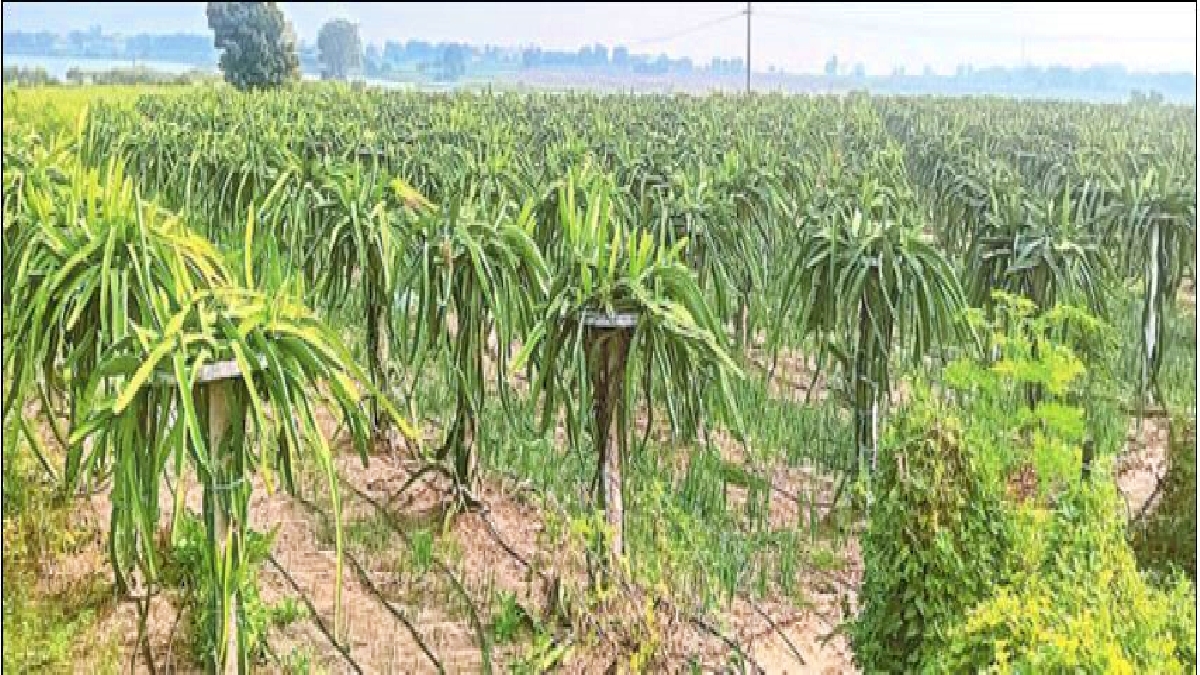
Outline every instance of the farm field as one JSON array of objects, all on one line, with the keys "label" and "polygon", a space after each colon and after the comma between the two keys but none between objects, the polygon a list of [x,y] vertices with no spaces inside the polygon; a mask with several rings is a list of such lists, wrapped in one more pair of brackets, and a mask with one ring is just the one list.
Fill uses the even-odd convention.
[{"label": "farm field", "polygon": [[206,672],[237,663],[260,672],[964,672],[1006,664],[1020,672],[1195,672],[1196,112],[1194,107],[922,98],[400,92],[311,83],[246,94],[225,86],[6,88],[3,107],[4,667],[55,672]]}]

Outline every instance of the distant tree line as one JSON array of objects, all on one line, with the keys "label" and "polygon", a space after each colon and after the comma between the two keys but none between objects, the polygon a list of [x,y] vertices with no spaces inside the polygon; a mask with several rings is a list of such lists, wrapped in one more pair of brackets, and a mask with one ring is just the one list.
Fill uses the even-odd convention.
[{"label": "distant tree line", "polygon": [[119,59],[144,59],[203,65],[216,64],[217,56],[211,36],[199,34],[140,34],[124,37],[102,34],[97,28],[87,31],[73,31],[64,35],[47,32],[4,31],[2,36],[4,53],[16,55]]},{"label": "distant tree line", "polygon": [[138,84],[164,84],[181,85],[214,81],[220,79],[213,74],[201,71],[192,71],[184,73],[170,73],[141,66],[94,70],[73,67],[67,70],[62,81],[57,79],[41,67],[5,66],[3,70],[3,81],[5,85],[30,86],[49,86],[65,84],[129,85]]},{"label": "distant tree line", "polygon": [[54,85],[60,84],[58,80],[52,77],[44,68],[38,67],[4,66],[2,75],[4,85],[31,86]]},{"label": "distant tree line", "polygon": [[[468,75],[487,77],[490,73],[530,71],[586,72],[610,76],[641,75],[693,78],[741,78],[746,70],[743,58],[715,58],[706,63],[695,63],[689,58],[631,53],[627,46],[586,45],[576,50],[545,49],[535,46],[514,49],[463,43],[414,40],[366,44],[359,38],[357,25],[336,18],[322,28],[326,46],[298,41],[283,51],[295,54],[300,70],[338,79],[358,78],[387,79],[417,76],[438,81],[453,81]],[[770,69],[759,81],[763,87],[805,91],[831,87],[900,94],[1001,94],[1025,96],[1069,96],[1107,100],[1127,100],[1135,91],[1146,97],[1160,96],[1175,102],[1195,102],[1196,75],[1184,72],[1156,73],[1131,72],[1118,65],[1100,65],[1087,68],[1049,67],[976,67],[961,65],[954,74],[938,75],[929,67],[911,75],[899,67],[887,76],[868,76],[862,63],[850,63],[834,55],[827,60],[820,74],[796,74]],[[122,38],[93,29],[60,35],[47,32],[3,32],[3,53],[17,55],[148,59],[213,66],[220,54],[212,35],[135,35]],[[208,3],[214,5],[273,6],[277,3]],[[272,10],[271,18],[262,26],[285,26]],[[289,73],[289,62],[277,65]]]}]

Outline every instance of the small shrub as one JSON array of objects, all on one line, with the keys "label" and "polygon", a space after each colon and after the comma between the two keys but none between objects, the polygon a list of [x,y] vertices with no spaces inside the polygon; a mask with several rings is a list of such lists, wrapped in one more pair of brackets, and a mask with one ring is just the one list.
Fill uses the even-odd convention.
[{"label": "small shrub", "polygon": [[977,672],[1174,673],[1195,672],[1195,593],[1190,581],[1184,578],[1166,592],[1151,587],[1140,575],[1124,532],[1123,509],[1111,481],[1093,481],[1070,489],[1052,509],[1024,509],[1018,519],[1007,582],[997,588],[994,594],[967,613],[965,620],[952,627],[945,648],[924,666],[935,672]]},{"label": "small shrub", "polygon": [[857,664],[866,672],[909,672],[942,647],[945,632],[961,620],[967,609],[989,595],[996,573],[996,565],[1008,547],[1007,518],[996,482],[986,480],[971,450],[962,443],[959,424],[953,415],[928,400],[927,394],[918,392],[912,405],[897,417],[887,451],[880,455],[880,471],[873,486],[876,496],[862,543],[865,566],[860,615],[850,630]]},{"label": "small shrub", "polygon": [[531,620],[512,592],[502,591],[499,595],[499,606],[493,615],[492,624],[492,632],[497,644],[505,644],[513,641],[519,632],[527,623],[532,626]]},{"label": "small shrub", "polygon": [[[208,662],[216,652],[217,644],[215,624],[217,617],[210,600],[212,579],[210,554],[203,521],[187,513],[177,523],[176,540],[171,551],[169,562],[164,571],[164,583],[182,589],[184,605],[188,608],[189,640],[193,657],[199,662]],[[273,534],[264,535],[251,530],[247,533],[246,574],[240,580],[239,616],[247,651],[253,660],[261,660],[265,655],[266,632],[269,626],[282,627],[304,616],[306,611],[288,597],[275,606],[262,602],[257,589],[257,570],[270,551]]]}]

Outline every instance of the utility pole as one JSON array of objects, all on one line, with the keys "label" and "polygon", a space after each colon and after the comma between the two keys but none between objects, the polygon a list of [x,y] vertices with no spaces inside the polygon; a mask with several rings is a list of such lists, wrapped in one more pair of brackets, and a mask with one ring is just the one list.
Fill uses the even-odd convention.
[{"label": "utility pole", "polygon": [[746,30],[747,37],[746,46],[746,92],[749,96],[751,89],[751,2],[747,1],[747,6],[745,11],[747,19]]}]

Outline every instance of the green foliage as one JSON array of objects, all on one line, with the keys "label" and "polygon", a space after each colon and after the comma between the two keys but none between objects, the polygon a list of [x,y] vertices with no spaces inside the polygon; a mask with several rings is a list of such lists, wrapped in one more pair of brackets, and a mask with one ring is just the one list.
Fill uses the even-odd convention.
[{"label": "green foliage", "polygon": [[1165,592],[1153,588],[1140,575],[1125,536],[1124,511],[1112,482],[1099,479],[1070,488],[1051,510],[1033,508],[1022,511],[1014,531],[1013,544],[1004,576],[1009,580],[994,587],[991,596],[969,611],[964,619],[951,627],[944,648],[924,665],[933,672],[989,672],[1176,673],[1195,672],[1195,589],[1185,578]]},{"label": "green foliage", "polygon": [[82,586],[54,596],[40,597],[28,590],[38,584],[34,576],[11,577],[6,568],[13,564],[6,559],[4,603],[5,643],[3,653],[3,667],[14,672],[73,672],[76,663],[89,658],[95,673],[120,673],[118,658],[118,635],[97,636],[95,629],[102,616],[112,610],[111,586],[98,577],[91,577]]},{"label": "green foliage", "polygon": [[357,25],[345,19],[336,19],[326,22],[320,29],[317,41],[320,60],[325,69],[324,76],[334,79],[346,79],[351,72],[360,68],[362,64],[363,48]]},{"label": "green foliage", "polygon": [[[223,86],[148,95],[129,110],[93,110],[79,143],[90,165],[124,164],[141,192],[185,213],[223,251],[240,251],[231,277],[270,288],[301,277],[323,300],[322,322],[296,318],[290,293],[199,289],[194,299],[153,255],[120,259],[158,245],[154,228],[128,225],[149,210],[114,215],[118,250],[109,269],[89,257],[79,268],[77,296],[44,281],[64,265],[49,238],[84,247],[111,209],[84,218],[87,234],[68,227],[73,212],[64,206],[48,228],[34,197],[87,212],[61,188],[74,180],[54,156],[62,150],[31,139],[70,127],[82,106],[51,106],[44,90],[5,90],[5,280],[22,259],[9,244],[40,237],[21,288],[5,283],[5,355],[38,352],[34,367],[4,377],[34,395],[49,375],[87,390],[82,357],[12,337],[40,287],[60,300],[37,330],[50,335],[89,321],[93,307],[134,307],[139,319],[100,355],[116,354],[91,407],[104,431],[94,457],[122,460],[115,496],[122,567],[155,530],[154,483],[171,459],[203,465],[223,452],[187,438],[198,428],[180,412],[192,374],[204,360],[276,358],[282,367],[246,377],[240,402],[251,421],[241,457],[265,477],[286,476],[303,443],[327,460],[304,401],[337,387],[348,349],[312,365],[303,346],[287,340],[287,324],[323,344],[388,342],[372,309],[399,307],[402,337],[428,329],[408,312],[440,325],[443,344],[470,356],[491,351],[488,294],[507,251],[481,244],[510,203],[533,203],[531,238],[549,267],[551,303],[538,335],[520,320],[497,342],[555,343],[558,352],[531,346],[536,376],[528,402],[567,418],[570,440],[530,429],[529,420],[482,396],[471,410],[488,467],[509,471],[573,515],[589,513],[587,456],[577,451],[589,398],[585,313],[633,310],[642,314],[625,377],[628,407],[644,395],[646,416],[629,415],[630,434],[646,433],[640,448],[627,448],[631,583],[709,606],[732,597],[787,591],[801,574],[838,565],[840,542],[817,542],[820,491],[795,497],[797,526],[780,528],[766,517],[778,460],[833,469],[853,446],[852,427],[834,397],[806,409],[778,394],[781,382],[729,384],[738,408],[756,413],[742,462],[724,457],[715,448],[665,442],[660,417],[670,416],[674,432],[701,426],[720,372],[738,359],[722,344],[736,309],[810,311],[809,319],[782,327],[785,338],[839,360],[825,375],[889,374],[903,348],[928,356],[941,344],[958,318],[938,307],[954,289],[926,286],[930,265],[951,276],[944,263],[980,231],[997,235],[994,275],[974,290],[987,294],[997,285],[1083,300],[1113,244],[1093,248],[1097,174],[1115,191],[1146,184],[1147,167],[1178,166],[1168,182],[1132,199],[1119,226],[1132,225],[1150,202],[1176,225],[1162,298],[1187,273],[1182,252],[1195,218],[1184,208],[1194,156],[1194,111],[971,101],[624,96],[469,94],[443,96],[307,85],[284,91],[239,93]],[[1117,449],[1127,421],[1110,403],[1108,367],[1133,374],[1077,315],[1058,323],[984,329],[1002,334],[994,363],[963,362],[949,371],[959,447],[968,449],[976,472],[997,494],[1011,472],[1031,463],[1046,504],[1077,479],[1079,444],[1091,431],[1103,454]],[[479,361],[442,354],[404,373],[432,426],[448,430],[462,377],[478,372]],[[1164,392],[1172,403],[1193,404],[1194,329],[1164,309]],[[939,565],[928,580],[959,589],[980,574],[926,541],[917,551]],[[423,532],[392,567],[401,576],[424,572],[444,539]],[[526,668],[547,671],[573,640],[537,629]],[[387,189],[397,177],[465,217],[408,218],[416,196]],[[654,622],[634,616],[630,663],[651,668],[663,642],[642,639]],[[126,409],[169,424],[148,434],[131,412],[119,421],[103,413],[116,395],[131,396]],[[524,278],[494,297],[505,312],[536,295]],[[387,542],[375,522],[348,531],[356,547],[369,551]],[[932,592],[931,621],[945,622],[961,599]],[[888,590],[876,540],[870,592],[879,600]],[[506,603],[498,614],[500,632],[510,635],[516,608]],[[427,263],[430,284],[423,290],[404,273]],[[115,295],[109,282],[127,271],[137,288]],[[1026,384],[1048,395],[1028,408],[1020,396]],[[971,528],[933,541],[978,543]],[[923,643],[944,640],[944,633],[920,622]],[[860,409],[891,392],[855,392]],[[333,422],[361,400],[348,389]],[[578,178],[585,164],[612,184]],[[592,519],[582,529],[600,540],[604,524]],[[139,373],[168,390],[130,385]],[[1170,601],[1182,607],[1188,590],[1178,586]],[[585,606],[607,621],[611,606]],[[1133,260],[1126,271],[1141,276],[1144,261]],[[301,433],[274,425],[298,419]],[[26,400],[6,402],[10,411],[26,410]],[[250,242],[249,222],[267,235]],[[1142,327],[1134,325],[1121,337],[1136,340]],[[177,333],[164,328],[184,311]],[[31,119],[13,127],[14,109]],[[709,435],[726,441],[716,419]],[[170,356],[141,370],[161,350]]]},{"label": "green foliage", "polygon": [[855,419],[856,464],[868,459],[877,445],[878,408],[891,390],[891,363],[895,342],[910,346],[909,362],[917,363],[930,349],[962,336],[960,316],[965,304],[963,293],[947,259],[922,232],[920,215],[906,192],[907,185],[880,186],[875,175],[848,177],[819,195],[790,258],[775,321],[774,344],[794,307],[800,310],[794,320],[803,334],[813,333],[834,336],[844,347],[828,341],[826,348],[839,357],[850,387]]},{"label": "green foliage", "polygon": [[37,86],[56,85],[60,83],[43,68],[39,67],[5,66],[2,72],[2,77],[4,85],[31,86]]},{"label": "green foliage", "polygon": [[[189,643],[194,659],[202,664],[215,653],[219,644],[219,615],[212,601],[215,592],[212,576],[208,571],[213,563],[203,520],[189,514],[177,520],[173,534],[174,542],[163,571],[163,580],[166,585],[181,589],[184,606],[187,610]],[[257,572],[270,550],[274,536],[251,531],[246,534],[245,560],[237,581],[239,598],[238,615],[239,629],[243,647],[253,661],[261,662],[265,656],[267,630],[272,627],[282,627],[303,617],[305,609],[289,597],[274,606],[263,603],[257,591]]]},{"label": "green foliage", "polygon": [[[213,244],[193,234],[176,216],[140,199],[132,181],[117,165],[104,170],[80,168],[72,161],[61,161],[68,183],[53,179],[55,166],[34,161],[19,179],[14,179],[14,207],[18,222],[10,255],[5,258],[5,275],[13,280],[11,309],[6,308],[5,340],[23,347],[4,351],[4,367],[7,372],[4,417],[36,390],[45,396],[66,389],[71,392],[71,432],[77,431],[91,402],[91,388],[110,395],[103,381],[91,382],[112,349],[135,340],[136,330],[131,327],[158,313],[158,304],[183,303],[182,297],[195,289],[228,283],[229,273]],[[74,442],[68,450],[63,477],[65,488],[74,489],[83,469],[103,457],[94,453],[85,456],[83,446]]]},{"label": "green foliage", "polygon": [[509,398],[508,370],[510,346],[534,320],[534,308],[544,297],[548,270],[533,238],[533,201],[527,201],[521,210],[505,199],[494,209],[464,193],[443,205],[435,206],[398,180],[393,185],[400,198],[409,204],[420,204],[405,232],[409,253],[402,258],[397,276],[409,293],[407,304],[413,310],[399,333],[406,346],[405,362],[419,375],[430,352],[451,352],[451,379],[455,396],[455,415],[441,456],[453,455],[453,475],[460,484],[469,486],[476,479],[474,447],[488,383],[484,370],[484,357],[491,335],[495,335],[496,383],[506,405]]},{"label": "green foliage", "polygon": [[322,673],[325,671],[314,663],[313,650],[309,645],[295,647],[280,659],[280,665],[284,672],[290,675],[309,675],[313,673]]},{"label": "green foliage", "polygon": [[497,644],[504,644],[512,641],[523,627],[527,625],[534,626],[533,620],[525,611],[518,601],[515,594],[503,590],[498,596],[499,605],[494,614],[492,620],[491,628],[493,636]]},{"label": "green foliage", "polygon": [[[5,172],[6,208],[21,216],[13,229],[14,260],[5,259],[5,272],[15,276],[11,308],[6,303],[5,340],[23,347],[5,351],[5,417],[7,421],[34,391],[45,401],[69,386],[71,413],[69,437],[58,440],[67,449],[63,485],[72,490],[82,476],[112,476],[112,510],[108,549],[119,593],[126,593],[128,576],[137,569],[152,584],[161,570],[154,541],[159,518],[162,478],[170,466],[181,476],[185,458],[192,459],[202,484],[210,553],[211,589],[222,589],[214,601],[225,607],[232,601],[245,553],[238,527],[227,541],[216,516],[245,524],[250,475],[259,469],[270,487],[277,467],[287,488],[293,485],[293,465],[310,448],[333,484],[332,452],[315,419],[315,400],[323,398],[339,411],[365,461],[366,432],[356,382],[366,379],[333,332],[285,291],[265,293],[254,290],[254,211],[243,226],[243,275],[236,281],[213,245],[156,204],[142,201],[116,159],[105,171],[78,168],[73,154],[64,163],[71,180],[65,185],[35,160],[20,174]],[[236,361],[238,377],[228,383],[231,433],[216,446],[208,428],[209,400],[217,386],[197,386],[200,372],[212,361]],[[254,452],[248,439],[267,440],[274,453]],[[389,416],[410,432],[387,402],[381,401]]]},{"label": "green foliage", "polygon": [[[591,314],[633,313],[639,316],[620,375],[629,383],[644,377],[643,396],[652,397],[651,381],[660,383],[672,429],[686,437],[695,433],[706,408],[724,414],[739,431],[741,424],[729,385],[742,374],[725,349],[723,332],[698,286],[695,274],[685,264],[686,238],[669,247],[650,232],[631,225],[627,204],[609,176],[587,172],[581,180],[571,174],[560,189],[557,241],[541,242],[552,267],[549,296],[512,369],[521,369],[533,354],[537,373],[532,389],[545,394],[541,427],[546,430],[561,405],[576,408],[566,417],[572,442],[579,441],[588,406],[572,403],[590,399],[585,337],[589,332],[584,320]],[[632,400],[610,401],[617,411],[633,410]],[[576,180],[587,197],[577,200]],[[621,389],[632,398],[633,387]],[[630,428],[623,426],[619,432],[626,435]],[[622,425],[628,415],[620,414]]]},{"label": "green foliage", "polygon": [[208,25],[214,32],[214,46],[222,51],[219,64],[227,82],[241,90],[270,88],[301,79],[294,31],[275,2],[208,2],[206,9]]},{"label": "green foliage", "polygon": [[431,568],[434,557],[435,539],[433,532],[427,529],[418,529],[411,534],[411,557],[409,561],[414,576],[421,576]]},{"label": "green foliage", "polygon": [[1085,302],[1092,312],[1104,316],[1103,288],[1106,263],[1099,238],[1094,232],[1099,222],[1092,204],[1099,197],[1093,186],[1085,184],[1081,196],[1072,195],[1069,183],[1064,182],[1058,194],[1029,194],[1018,185],[994,186],[989,195],[990,203],[980,228],[974,234],[965,258],[970,298],[976,306],[990,307],[994,288],[1030,297],[1040,312],[1058,303]]},{"label": "green foliage", "polygon": [[1135,523],[1132,534],[1132,544],[1140,565],[1162,576],[1168,576],[1172,570],[1186,574],[1194,583],[1196,579],[1196,546],[1197,542],[1196,519],[1196,439],[1194,418],[1177,417],[1172,422],[1168,470],[1161,491],[1161,496],[1144,521]]},{"label": "green foliage", "polygon": [[860,598],[861,611],[851,630],[855,661],[867,672],[909,672],[943,648],[947,632],[961,620],[968,608],[989,595],[996,573],[995,566],[1009,546],[1009,524],[996,483],[987,480],[972,447],[964,443],[961,426],[954,413],[918,392],[912,405],[896,417],[875,483],[876,497],[862,541],[865,568]]},{"label": "green foliage", "polygon": [[27,453],[17,425],[11,424],[5,426],[3,442],[3,547],[4,555],[2,593],[4,632],[3,668],[12,672],[69,672],[79,659],[91,658],[94,672],[115,673],[119,671],[117,660],[118,635],[95,635],[95,625],[115,607],[111,587],[100,574],[91,575],[66,587],[47,592],[40,578],[55,566],[63,555],[75,552],[90,541],[92,533],[73,516],[70,503],[56,495],[55,486],[44,482],[41,470]]},{"label": "green foliage", "polygon": [[[961,409],[969,440],[993,478],[1003,482],[1025,467],[1032,467],[1041,494],[1046,497],[1080,475],[1081,445],[1092,429],[1102,429],[1107,420],[1097,419],[1103,411],[1113,414],[1106,365],[1114,348],[1113,330],[1081,309],[1057,304],[1034,317],[1035,305],[1029,300],[996,290],[991,321],[984,320],[980,311],[972,312],[971,321],[983,338],[987,360],[961,356],[944,369],[944,379]],[[1024,394],[1032,384],[1044,393],[1030,408]],[[1101,446],[1101,455],[1113,452],[1116,447]],[[1088,360],[1086,364],[1071,346],[1077,346]]]}]

